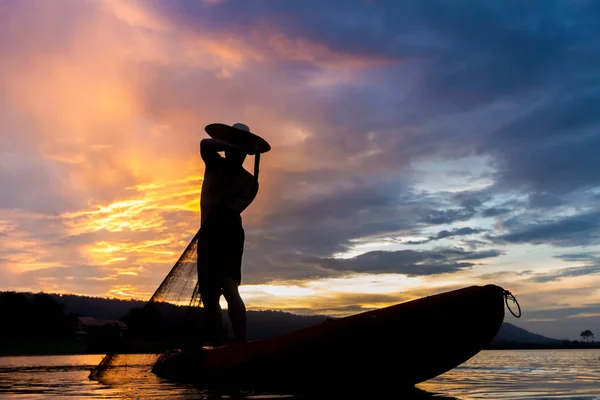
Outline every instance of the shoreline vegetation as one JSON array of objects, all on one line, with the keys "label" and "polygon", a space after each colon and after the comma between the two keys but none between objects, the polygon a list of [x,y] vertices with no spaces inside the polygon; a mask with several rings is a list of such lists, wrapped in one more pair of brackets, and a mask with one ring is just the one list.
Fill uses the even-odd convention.
[{"label": "shoreline vegetation", "polygon": [[[160,304],[145,310],[143,301],[96,298],[83,296],[34,293],[0,292],[0,356],[72,355],[103,354],[115,351],[121,353],[160,353],[170,348],[197,348],[203,314],[202,308],[179,307],[169,304]],[[505,322],[497,336],[484,350],[600,349],[600,341],[574,341],[550,339],[529,332]],[[328,316],[304,316],[281,311],[250,311],[248,313],[248,340],[275,336],[326,321]],[[227,322],[227,313],[225,309],[223,319]]]},{"label": "shoreline vegetation", "polygon": [[588,343],[576,341],[567,341],[564,343],[539,343],[517,342],[494,342],[487,346],[484,350],[561,350],[596,349],[600,349],[600,342],[592,342]]}]

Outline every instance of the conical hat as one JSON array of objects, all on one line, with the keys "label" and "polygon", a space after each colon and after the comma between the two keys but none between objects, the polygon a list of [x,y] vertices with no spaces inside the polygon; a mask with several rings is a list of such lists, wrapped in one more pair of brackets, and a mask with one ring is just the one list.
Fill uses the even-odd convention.
[{"label": "conical hat", "polygon": [[238,145],[249,154],[263,153],[268,152],[271,148],[268,142],[259,136],[251,132],[247,125],[240,123],[236,123],[231,126],[220,123],[214,123],[206,126],[205,129],[206,133],[213,138],[223,140]]}]

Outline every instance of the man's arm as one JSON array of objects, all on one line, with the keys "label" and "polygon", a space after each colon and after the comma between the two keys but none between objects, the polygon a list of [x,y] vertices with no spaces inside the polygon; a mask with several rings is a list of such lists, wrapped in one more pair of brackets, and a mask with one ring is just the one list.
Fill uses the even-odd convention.
[{"label": "man's arm", "polygon": [[234,150],[241,150],[241,148],[229,142],[217,139],[211,138],[209,139],[203,139],[200,143],[200,150],[201,156],[206,163],[222,159],[222,157],[218,153],[219,151]]}]

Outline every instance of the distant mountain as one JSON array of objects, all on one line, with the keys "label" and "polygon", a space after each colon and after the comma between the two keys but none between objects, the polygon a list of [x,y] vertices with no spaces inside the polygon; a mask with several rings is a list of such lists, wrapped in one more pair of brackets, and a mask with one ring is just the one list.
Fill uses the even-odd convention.
[{"label": "distant mountain", "polygon": [[[125,300],[73,295],[49,294],[55,301],[63,305],[65,314],[74,314],[78,316],[92,317],[100,319],[122,319],[131,309],[143,307],[146,302],[138,300]],[[316,324],[324,321],[328,318],[322,315],[304,316],[281,311],[249,311],[248,312],[248,338],[263,338],[281,334]],[[497,335],[493,340],[491,344],[522,343],[541,345],[546,344],[550,345],[559,343],[561,341],[530,332],[509,323],[503,323]],[[22,293],[28,297],[33,297],[34,293]],[[227,323],[226,310],[224,316]]]},{"label": "distant mountain", "polygon": [[496,337],[493,339],[492,344],[501,342],[510,343],[520,343],[543,344],[556,344],[560,342],[560,340],[546,337],[538,334],[532,333],[509,323],[503,323]]},{"label": "distant mountain", "polygon": [[[132,308],[143,307],[146,302],[139,300],[130,300],[112,299],[96,297],[83,296],[68,294],[48,294],[53,299],[64,306],[64,310],[65,314],[75,314],[79,316],[87,316],[102,319],[119,319],[128,313]],[[23,293],[29,297],[33,297],[34,293]]]},{"label": "distant mountain", "polygon": [[[64,314],[85,317],[92,317],[97,319],[116,320],[122,319],[133,309],[143,307],[147,302],[138,300],[125,300],[73,295],[47,294],[56,302],[64,306],[63,310]],[[255,339],[274,336],[306,327],[325,321],[328,317],[319,315],[307,316],[294,314],[287,312],[271,310],[258,311],[248,310],[247,315],[247,322],[248,338]],[[27,292],[28,293],[19,293],[31,299],[36,294]],[[227,311],[224,309],[224,322],[229,325]]]}]

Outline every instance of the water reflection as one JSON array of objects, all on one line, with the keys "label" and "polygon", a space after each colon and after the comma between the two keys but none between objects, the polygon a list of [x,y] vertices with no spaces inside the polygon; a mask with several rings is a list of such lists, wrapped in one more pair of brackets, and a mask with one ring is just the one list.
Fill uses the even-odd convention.
[{"label": "water reflection", "polygon": [[[147,399],[162,398],[219,400],[274,399],[307,400],[330,400],[351,395],[354,398],[372,398],[376,396],[380,398],[431,399],[434,395],[420,389],[413,389],[409,392],[399,392],[395,390],[371,390],[367,393],[362,394],[354,392],[350,394],[346,394],[343,387],[334,387],[325,392],[311,395],[297,396],[281,394],[268,394],[245,392],[230,392],[201,390],[191,385],[172,383],[157,377],[150,372],[150,367],[156,359],[158,355],[136,355],[120,356],[115,361],[115,367],[108,370],[101,383],[87,379],[88,373],[101,361],[102,355],[90,356],[24,357],[12,357],[0,358],[0,394],[2,398],[15,399],[53,397],[118,399],[141,398]],[[436,399],[450,397],[436,397]]]},{"label": "water reflection", "polygon": [[539,350],[493,351],[482,352],[465,364],[435,379],[418,385],[423,390],[446,393],[461,399],[489,398],[506,399],[534,399],[567,397],[571,399],[597,399],[600,394],[600,349],[592,350]]},{"label": "water reflection", "polygon": [[101,361],[102,355],[26,357],[0,357],[0,398],[14,399],[50,397],[122,399],[137,398],[204,399],[208,400],[219,399],[239,400],[254,399],[330,400],[339,398],[390,399],[472,399],[480,398],[511,399],[537,399],[559,397],[590,399],[600,397],[600,350],[522,351],[495,351],[483,352],[461,366],[408,392],[400,392],[396,389],[370,388],[368,393],[345,393],[343,380],[329,391],[310,396],[270,395],[257,393],[215,392],[201,390],[192,386],[173,383],[160,379],[149,371],[157,355],[123,356],[117,366],[106,375],[103,384],[87,379],[89,372]]}]

